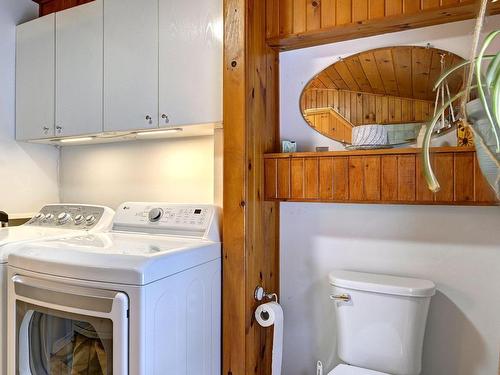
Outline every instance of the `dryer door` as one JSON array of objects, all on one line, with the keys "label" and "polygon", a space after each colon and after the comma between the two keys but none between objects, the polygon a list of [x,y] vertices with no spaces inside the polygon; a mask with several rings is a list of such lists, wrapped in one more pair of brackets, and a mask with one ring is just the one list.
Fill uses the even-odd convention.
[{"label": "dryer door", "polygon": [[[15,308],[15,321],[10,320],[9,325],[15,326],[16,351],[9,354],[9,368],[16,373],[24,375],[62,375],[83,374],[104,375],[128,373],[128,298],[123,292],[93,289],[19,276],[14,276],[12,281],[10,290]],[[14,360],[15,366],[10,367]]]}]

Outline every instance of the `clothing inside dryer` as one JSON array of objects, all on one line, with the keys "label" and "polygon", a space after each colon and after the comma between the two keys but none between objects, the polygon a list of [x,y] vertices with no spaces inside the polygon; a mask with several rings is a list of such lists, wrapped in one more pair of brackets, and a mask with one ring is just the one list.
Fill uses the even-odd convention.
[{"label": "clothing inside dryer", "polygon": [[[28,333],[29,337],[29,365],[33,375],[112,375],[112,321],[105,319],[87,317],[86,320],[75,319],[58,312],[57,313],[34,311],[31,317]],[[73,318],[82,318],[78,316]]]}]

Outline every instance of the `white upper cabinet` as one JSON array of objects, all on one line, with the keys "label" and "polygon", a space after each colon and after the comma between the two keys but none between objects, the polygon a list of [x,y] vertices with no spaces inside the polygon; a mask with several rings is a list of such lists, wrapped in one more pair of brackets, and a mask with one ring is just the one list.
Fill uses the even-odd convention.
[{"label": "white upper cabinet", "polygon": [[221,0],[159,0],[159,55],[160,59],[159,80],[159,117],[160,127],[222,122],[222,61],[223,13]]},{"label": "white upper cabinet", "polygon": [[[17,50],[17,139],[49,141],[53,138],[70,137],[115,132],[125,135],[131,131],[204,124],[222,124],[222,74],[223,0],[95,0],[18,26]],[[192,128],[184,134],[210,131],[210,126]]]},{"label": "white upper cabinet", "polygon": [[54,61],[55,45],[54,41],[55,25],[55,16],[52,14],[18,26],[17,31],[17,42],[16,59],[17,63],[16,78],[16,138],[20,140],[40,139],[54,136]]},{"label": "white upper cabinet", "polygon": [[71,136],[103,132],[102,108],[103,104],[103,5],[102,0],[97,0],[87,4],[65,10],[56,14],[56,114],[55,118],[56,128],[56,136]]},{"label": "white upper cabinet", "polygon": [[104,0],[104,131],[121,131],[154,128],[158,127],[158,0]]}]

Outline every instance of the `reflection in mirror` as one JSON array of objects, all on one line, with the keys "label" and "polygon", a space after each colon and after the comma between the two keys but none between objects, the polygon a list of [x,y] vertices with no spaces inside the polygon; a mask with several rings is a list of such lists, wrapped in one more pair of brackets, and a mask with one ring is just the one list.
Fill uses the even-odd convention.
[{"label": "reflection in mirror", "polygon": [[[433,117],[435,105],[443,103],[460,91],[463,81],[463,71],[459,71],[448,79],[438,90],[434,91],[434,84],[443,71],[463,61],[461,57],[446,51],[428,47],[406,46],[395,46],[366,51],[340,60],[328,67],[312,79],[303,90],[300,101],[301,111],[307,123],[318,132],[351,148],[379,148],[415,142],[425,123]],[[452,129],[456,119],[457,107],[450,107],[441,120],[441,133]]]}]

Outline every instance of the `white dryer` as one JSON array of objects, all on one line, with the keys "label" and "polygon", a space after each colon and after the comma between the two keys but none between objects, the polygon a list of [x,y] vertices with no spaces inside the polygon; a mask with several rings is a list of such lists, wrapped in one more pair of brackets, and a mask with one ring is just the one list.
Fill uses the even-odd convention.
[{"label": "white dryer", "polygon": [[119,207],[115,216],[112,231],[67,239],[35,242],[18,247],[9,258],[9,342],[8,361],[9,373],[32,374],[53,374],[80,373],[130,375],[220,375],[221,321],[221,246],[219,236],[217,207],[209,205],[184,205],[160,203],[125,203]]},{"label": "white dryer", "polygon": [[30,241],[63,237],[107,230],[111,229],[112,219],[115,212],[108,207],[76,204],[53,204],[44,206],[29,222],[17,227],[6,227],[0,229],[0,338],[0,374],[7,375],[6,368],[6,328],[7,320],[6,316],[7,304],[7,260],[11,245],[25,243]]}]

